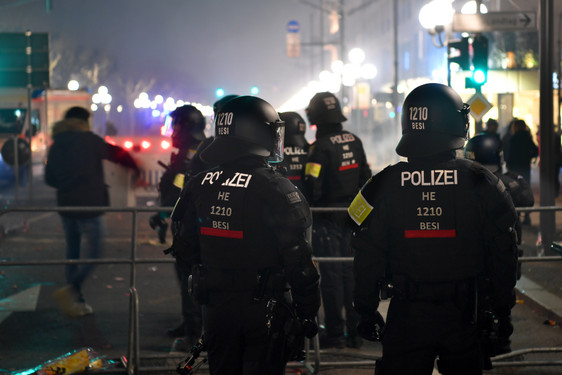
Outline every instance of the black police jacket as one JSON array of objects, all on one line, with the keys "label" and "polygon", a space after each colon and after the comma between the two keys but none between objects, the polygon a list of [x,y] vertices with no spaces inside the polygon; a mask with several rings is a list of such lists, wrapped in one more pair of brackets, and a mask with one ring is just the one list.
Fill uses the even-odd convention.
[{"label": "black police jacket", "polygon": [[[180,209],[184,211],[178,233],[174,238],[172,249],[178,263],[186,273],[190,273],[193,265],[202,264],[215,275],[222,275],[223,280],[211,280],[208,285],[215,285],[217,290],[253,290],[257,285],[256,274],[265,269],[282,270],[295,293],[307,297],[300,303],[312,305],[305,315],[314,316],[319,306],[318,274],[312,260],[312,251],[305,239],[305,234],[311,223],[310,209],[303,195],[290,181],[268,165],[262,157],[245,157],[199,174],[189,180],[174,211]],[[245,274],[251,276],[237,279],[231,276]]]},{"label": "black police jacket", "polygon": [[173,206],[179,197],[187,176],[189,179],[190,175],[198,173],[206,169],[199,156],[198,150],[200,145],[204,144],[208,145],[207,139],[200,142],[191,137],[182,148],[176,153],[172,153],[167,167],[160,180],[159,184],[160,204],[165,207]]},{"label": "black police jacket", "polygon": [[284,146],[284,156],[283,160],[279,165],[285,169],[287,178],[302,192],[305,189],[303,184],[305,167],[309,149],[309,145],[307,144],[303,147],[289,144]]},{"label": "black police jacket", "polygon": [[415,284],[448,284],[481,277],[488,277],[491,283],[490,296],[494,307],[508,309],[514,305],[514,288],[516,279],[517,254],[515,229],[517,217],[511,198],[499,178],[480,165],[469,160],[444,157],[434,160],[403,162],[388,167],[371,179],[362,189],[348,209],[350,216],[358,226],[351,244],[355,252],[354,266],[356,283],[354,302],[357,311],[364,316],[374,314],[379,303],[378,284],[384,277],[394,279],[398,276]]},{"label": "black police jacket", "polygon": [[503,174],[496,172],[495,174],[500,178],[506,187],[511,197],[515,207],[530,207],[534,205],[534,194],[528,182],[520,175],[512,172],[508,172]]},{"label": "black police jacket", "polygon": [[368,165],[361,140],[355,135],[342,129],[341,124],[326,124],[318,127],[317,141],[311,146],[306,166],[304,186],[307,198],[312,206],[326,207],[333,206],[347,207],[356,193],[371,176],[371,171]]}]

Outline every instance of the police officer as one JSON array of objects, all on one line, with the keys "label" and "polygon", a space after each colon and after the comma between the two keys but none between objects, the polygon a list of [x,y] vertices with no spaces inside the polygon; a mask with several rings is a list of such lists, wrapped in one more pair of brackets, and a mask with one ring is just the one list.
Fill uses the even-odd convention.
[{"label": "police officer", "polygon": [[284,153],[284,159],[279,165],[285,169],[287,176],[299,190],[303,191],[304,187],[303,185],[304,173],[309,148],[309,144],[304,135],[306,132],[306,123],[302,117],[296,112],[284,112],[279,114],[280,118],[285,124]]},{"label": "police officer", "polygon": [[509,192],[515,207],[529,207],[534,205],[534,195],[529,183],[521,175],[508,171],[502,174],[504,163],[503,153],[501,142],[495,134],[482,133],[473,137],[467,142],[464,152],[465,157],[481,164],[501,179],[503,183]]},{"label": "police officer", "polygon": [[[206,138],[204,132],[206,124],[204,116],[198,109],[191,105],[185,105],[173,111],[170,115],[172,119],[172,133],[171,138],[173,147],[178,149],[177,153],[172,153],[166,169],[159,182],[159,193],[160,205],[164,207],[173,207],[180,194],[188,167],[196,152],[197,147]],[[166,232],[168,227],[165,218],[169,215],[166,213],[160,213],[150,217],[149,222],[151,228],[157,230],[160,242],[165,243]]]},{"label": "police officer", "polygon": [[[534,194],[530,185],[522,176],[510,171],[503,173],[504,161],[501,140],[494,134],[483,133],[470,138],[465,147],[465,157],[481,164],[501,179],[511,197],[515,207],[530,207],[534,205]],[[519,219],[517,225],[518,240],[517,244],[521,245],[521,224]],[[517,274],[518,281],[521,276],[521,263],[518,263]],[[509,353],[509,341],[504,341],[504,351]],[[523,256],[523,249],[518,249],[518,256]]]},{"label": "police officer", "polygon": [[[211,374],[283,374],[286,362],[291,358],[289,340],[282,328],[287,320],[298,335],[305,334],[311,337],[315,334],[314,320],[320,304],[319,277],[305,233],[311,224],[311,214],[305,198],[292,183],[269,165],[266,159],[282,157],[283,125],[273,107],[262,99],[251,96],[239,96],[225,104],[215,118],[215,140],[200,154],[203,160],[218,167],[199,174],[188,182],[172,214],[173,220],[181,220],[181,225],[171,248],[185,275],[192,273],[193,294],[203,305],[204,335]],[[286,301],[287,286],[290,286],[292,301]]]},{"label": "police officer", "polygon": [[[388,167],[370,179],[355,198],[347,211],[358,226],[353,237],[355,282],[354,305],[361,317],[358,331],[365,339],[380,340],[380,329],[384,322],[377,311],[380,295],[392,290],[386,325],[382,333],[383,356],[376,366],[376,374],[431,374],[437,356],[439,372],[443,374],[482,374],[483,367],[490,368],[489,356],[495,355],[492,338],[499,333],[506,340],[511,333],[510,311],[515,302],[514,293],[517,260],[516,247],[516,214],[512,201],[501,180],[479,164],[466,159],[457,159],[455,152],[464,145],[469,124],[469,108],[450,87],[433,82],[416,88],[405,99],[402,115],[402,137],[396,149],[397,153],[409,160]],[[499,331],[495,323],[499,319]]]},{"label": "police officer", "polygon": [[[316,139],[310,150],[305,172],[305,191],[311,206],[324,207],[347,207],[359,189],[371,175],[361,140],[355,135],[343,129],[342,122],[348,120],[342,113],[338,99],[331,92],[320,92],[312,98],[306,111],[309,123],[317,126]],[[352,306],[353,275],[351,263],[320,263],[322,299],[325,316],[326,335],[321,336],[320,346],[342,348],[346,345],[353,348],[359,348],[362,344],[361,338],[357,336],[356,329],[358,317]],[[352,256],[349,244],[351,232],[345,212],[314,215],[313,246],[315,255],[319,257],[341,257]],[[342,315],[345,307],[345,321]]]},{"label": "police officer", "polygon": [[[204,132],[206,124],[205,117],[198,109],[190,105],[185,105],[178,108],[171,113],[173,131],[171,137],[173,147],[178,149],[177,153],[171,153],[170,162],[160,180],[159,189],[161,207],[174,206],[179,197],[191,162],[194,157],[198,145],[206,139]],[[182,298],[182,322],[176,327],[167,330],[168,336],[180,338],[175,344],[178,351],[188,348],[200,337],[202,324],[200,307],[188,294],[187,278],[176,266],[176,272],[180,286]],[[167,224],[165,220],[169,213],[160,213],[151,217],[149,223],[153,229],[157,229],[161,243],[165,243]]]}]

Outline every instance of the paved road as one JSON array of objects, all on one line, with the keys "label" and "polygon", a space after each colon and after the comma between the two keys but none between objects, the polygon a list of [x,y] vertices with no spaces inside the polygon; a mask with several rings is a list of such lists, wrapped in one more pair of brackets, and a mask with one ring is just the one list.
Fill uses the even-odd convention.
[{"label": "paved road", "polygon": [[[51,294],[64,284],[63,266],[55,265],[0,267],[0,369],[7,371],[30,368],[64,353],[84,347],[90,347],[108,358],[117,359],[128,354],[129,302],[130,266],[126,264],[106,264],[98,266],[91,278],[84,284],[84,293],[95,314],[74,320],[59,313]],[[143,368],[162,368],[158,373],[172,373],[181,354],[172,352],[173,340],[165,335],[165,329],[177,325],[180,316],[179,291],[172,264],[164,262],[163,246],[157,243],[155,235],[146,222],[150,213],[140,213],[138,219],[138,258],[154,259],[153,263],[138,263],[136,270],[136,284],[139,300],[139,325],[140,349]],[[528,263],[523,264],[522,292],[513,313],[515,328],[512,347],[515,351],[530,348],[562,348],[562,336],[559,323],[561,319],[557,305],[561,298],[562,262]],[[0,221],[5,233],[0,239],[1,259],[13,261],[44,261],[64,259],[64,240],[60,220],[55,213],[21,214],[0,215]],[[322,351],[320,371],[326,374],[373,374],[372,360],[381,353],[379,345],[368,343],[360,350]],[[106,218],[108,231],[106,257],[127,260],[131,258],[131,213],[107,213]],[[488,373],[493,374],[562,374],[562,366],[529,366],[523,367],[500,367]],[[36,192],[36,200],[18,203],[36,206],[54,204],[54,192],[41,186]],[[526,255],[535,255],[537,227],[525,227],[523,247]],[[514,359],[519,361],[558,360],[562,357],[559,352],[527,354]],[[532,298],[540,291],[547,296],[539,303]],[[533,224],[538,224],[537,214],[533,214]],[[298,369],[289,368],[287,373],[294,373]]]}]

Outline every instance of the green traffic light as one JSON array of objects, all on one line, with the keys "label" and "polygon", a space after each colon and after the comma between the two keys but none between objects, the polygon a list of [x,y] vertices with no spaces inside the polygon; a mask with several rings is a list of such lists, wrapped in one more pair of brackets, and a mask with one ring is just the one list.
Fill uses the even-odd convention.
[{"label": "green traffic light", "polygon": [[487,80],[486,72],[484,70],[480,69],[475,69],[473,73],[472,77],[475,83],[480,84],[484,84]]}]

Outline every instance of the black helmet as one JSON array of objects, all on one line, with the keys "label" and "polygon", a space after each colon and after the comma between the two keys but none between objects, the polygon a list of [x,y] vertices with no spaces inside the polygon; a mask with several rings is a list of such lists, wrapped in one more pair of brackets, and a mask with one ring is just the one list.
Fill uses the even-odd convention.
[{"label": "black helmet", "polygon": [[283,157],[283,137],[284,125],[275,109],[267,102],[255,96],[239,96],[224,104],[215,118],[215,139],[201,154],[201,158],[206,162],[212,165],[217,165],[247,155],[256,155],[266,157],[272,157],[271,161],[281,161]]},{"label": "black helmet", "polygon": [[218,100],[213,104],[213,109],[215,116],[219,112],[223,105],[232,99],[238,96],[239,95],[227,95]]},{"label": "black helmet", "polygon": [[172,139],[173,146],[178,148],[184,146],[188,141],[191,136],[193,138],[199,142],[205,138],[204,131],[206,124],[205,118],[201,112],[195,107],[191,105],[184,105],[174,110],[170,115],[173,120],[172,125],[173,128]]},{"label": "black helmet", "polygon": [[306,131],[306,123],[302,117],[298,113],[294,112],[284,112],[279,114],[280,119],[285,123],[285,129],[284,146],[293,146],[304,147],[308,143],[304,135]]},{"label": "black helmet", "polygon": [[310,124],[314,124],[319,125],[327,123],[340,123],[346,121],[347,119],[342,112],[339,101],[333,93],[329,92],[321,92],[313,96],[309,103],[308,108],[306,108],[306,113]]},{"label": "black helmet", "polygon": [[503,162],[503,153],[500,140],[493,134],[482,133],[471,138],[466,144],[464,153],[465,158],[477,161],[493,172],[495,172],[501,169]]},{"label": "black helmet", "polygon": [[452,88],[438,83],[428,83],[415,88],[405,99],[402,111],[402,137],[396,148],[398,154],[405,157],[419,157],[437,154],[449,150],[462,148],[466,139],[469,123],[468,115],[470,111],[468,106]]}]

